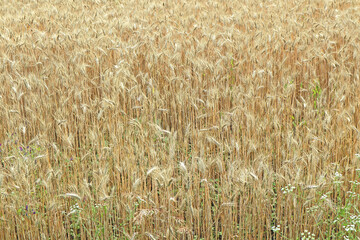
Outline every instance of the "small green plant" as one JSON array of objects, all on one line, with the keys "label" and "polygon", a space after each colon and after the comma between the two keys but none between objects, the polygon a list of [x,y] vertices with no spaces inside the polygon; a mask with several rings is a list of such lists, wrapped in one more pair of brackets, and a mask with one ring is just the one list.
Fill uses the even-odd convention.
[{"label": "small green plant", "polygon": [[285,83],[284,88],[285,89],[290,85],[294,83],[294,80],[292,79],[287,83]]},{"label": "small green plant", "polygon": [[70,235],[75,239],[79,239],[81,238],[80,229],[81,224],[80,213],[83,209],[79,207],[79,204],[77,203],[73,204],[75,205],[70,206],[70,211],[68,214],[68,215],[70,218],[70,223],[71,221],[70,228]]},{"label": "small green plant", "polygon": [[319,84],[317,82],[316,84],[313,88],[312,90],[313,104],[314,109],[318,109],[318,102],[319,102],[322,91],[322,90]]}]

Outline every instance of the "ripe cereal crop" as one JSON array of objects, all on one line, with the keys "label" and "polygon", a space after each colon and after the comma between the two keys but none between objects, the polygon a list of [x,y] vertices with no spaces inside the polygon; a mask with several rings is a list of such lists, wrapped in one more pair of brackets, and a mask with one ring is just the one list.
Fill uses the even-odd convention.
[{"label": "ripe cereal crop", "polygon": [[359,239],[360,219],[360,15],[360,2],[355,0],[253,0],[223,1],[85,0],[79,1],[61,0],[1,0],[0,9],[0,239],[286,239]]}]

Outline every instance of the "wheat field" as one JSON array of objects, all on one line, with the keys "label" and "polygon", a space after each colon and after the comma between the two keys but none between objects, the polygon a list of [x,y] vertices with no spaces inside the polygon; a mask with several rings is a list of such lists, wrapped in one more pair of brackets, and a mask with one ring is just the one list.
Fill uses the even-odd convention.
[{"label": "wheat field", "polygon": [[356,0],[263,0],[215,1],[93,0],[72,1],[68,0],[0,0],[0,239],[282,239],[359,239],[360,221],[360,154],[360,2]]}]

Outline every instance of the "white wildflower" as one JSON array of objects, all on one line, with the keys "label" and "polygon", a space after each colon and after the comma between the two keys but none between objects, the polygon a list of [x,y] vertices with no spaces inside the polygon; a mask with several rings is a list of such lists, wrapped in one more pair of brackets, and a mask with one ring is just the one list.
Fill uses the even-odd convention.
[{"label": "white wildflower", "polygon": [[273,232],[277,232],[280,231],[280,225],[276,225],[278,226],[272,226],[271,229]]},{"label": "white wildflower", "polygon": [[288,185],[282,188],[281,187],[281,191],[283,192],[283,194],[291,193],[295,188],[295,186],[293,186],[290,184],[288,184]]}]

